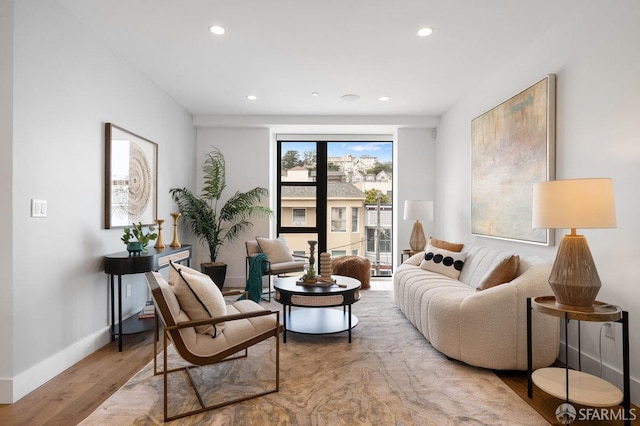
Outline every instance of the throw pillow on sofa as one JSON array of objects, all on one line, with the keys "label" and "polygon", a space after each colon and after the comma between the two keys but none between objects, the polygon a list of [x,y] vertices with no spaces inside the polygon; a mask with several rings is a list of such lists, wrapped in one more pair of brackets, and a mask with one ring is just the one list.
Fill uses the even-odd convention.
[{"label": "throw pillow on sofa", "polygon": [[430,237],[427,244],[427,247],[430,246],[446,250],[453,252],[461,252],[464,246],[464,243],[452,243],[447,241],[434,238]]},{"label": "throw pillow on sofa", "polygon": [[460,276],[460,273],[464,265],[464,262],[467,256],[467,252],[455,252],[428,246],[423,259],[420,265],[422,269],[438,273],[456,279]]},{"label": "throw pillow on sofa", "polygon": [[[171,263],[169,270],[169,282],[180,304],[182,310],[188,315],[190,320],[199,320],[222,316],[227,314],[225,301],[221,292],[209,276],[200,272],[185,266],[178,264]],[[210,324],[201,325],[194,327],[197,333],[210,335],[214,337],[224,328],[225,323],[219,323],[214,326]]]},{"label": "throw pillow on sofa", "polygon": [[476,289],[479,290],[483,290],[502,284],[510,282],[515,276],[519,267],[519,255],[512,255],[512,256],[501,261],[483,277]]}]

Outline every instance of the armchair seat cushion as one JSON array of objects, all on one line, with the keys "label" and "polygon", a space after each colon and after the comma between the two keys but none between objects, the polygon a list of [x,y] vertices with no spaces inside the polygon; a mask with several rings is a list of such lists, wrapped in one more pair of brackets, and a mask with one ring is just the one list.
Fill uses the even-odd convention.
[{"label": "armchair seat cushion", "polygon": [[285,262],[274,264],[270,262],[269,269],[270,273],[274,275],[285,273],[302,271],[304,268],[304,262],[298,261],[288,261],[290,262]]},{"label": "armchair seat cushion", "polygon": [[[186,346],[193,354],[205,357],[213,353],[222,351],[229,347],[234,346],[249,340],[255,336],[273,329],[276,325],[276,319],[275,314],[271,315],[231,321],[227,321],[225,328],[217,337],[213,338],[209,336],[193,332],[193,329],[186,329],[182,331],[191,331],[186,335],[182,334]],[[250,300],[241,300],[227,306],[227,315],[252,312],[265,310],[262,306]]]}]

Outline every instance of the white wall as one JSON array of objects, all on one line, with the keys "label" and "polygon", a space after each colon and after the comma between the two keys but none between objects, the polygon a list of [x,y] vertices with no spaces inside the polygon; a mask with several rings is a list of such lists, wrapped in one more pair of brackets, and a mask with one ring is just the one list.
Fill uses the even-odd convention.
[{"label": "white wall", "polygon": [[[112,122],[157,143],[159,156],[158,216],[170,220],[169,213],[175,209],[167,191],[170,186],[192,186],[194,182],[195,134],[191,115],[108,47],[83,25],[55,2],[41,0],[15,1],[13,52],[13,143],[13,161],[7,170],[13,169],[12,228],[16,236],[7,241],[10,232],[2,235],[13,251],[13,304],[12,331],[0,329],[2,342],[11,342],[12,352],[8,361],[2,352],[0,360],[13,364],[8,371],[4,370],[5,362],[1,362],[2,383],[11,382],[12,394],[1,393],[0,402],[14,401],[109,341],[108,279],[103,270],[103,255],[125,249],[120,240],[122,229],[103,230],[104,166],[104,122]],[[125,276],[125,284],[132,283],[133,296],[124,300],[124,313],[128,314],[142,306],[147,295],[143,276]],[[30,198],[48,200],[48,218],[30,218]]]},{"label": "white wall", "polygon": [[[403,220],[404,200],[421,200],[434,201],[436,191],[436,180],[435,149],[436,145],[434,129],[400,128],[397,135],[397,153],[394,185],[396,185],[394,202],[397,221],[396,230],[396,253],[409,248],[409,241],[414,222]],[[438,218],[434,214],[434,221],[421,221],[423,226],[426,238],[433,234],[434,225]],[[394,262],[400,262],[397,253]]]},{"label": "white wall", "polygon": [[[258,186],[270,188],[270,133],[268,128],[197,128],[197,143],[196,188],[199,194],[202,187],[203,177],[202,170],[203,156],[214,147],[219,148],[225,158],[226,166],[226,188],[219,208],[237,191],[243,192]],[[245,287],[245,261],[246,257],[245,240],[261,236],[270,236],[269,221],[266,217],[250,220],[255,226],[245,235],[240,237],[231,243],[225,243],[221,250],[217,260],[227,263],[227,275],[224,286],[239,287]],[[197,243],[195,265],[209,261],[209,252],[207,247]],[[264,199],[264,205],[269,206],[269,199]]]},{"label": "white wall", "polygon": [[[640,288],[638,284],[636,263],[640,256],[638,211],[640,207],[637,189],[640,178],[640,60],[640,3],[633,0],[617,0],[613,2],[584,1],[577,12],[532,45],[523,47],[522,53],[448,111],[443,117],[438,132],[436,155],[437,178],[436,211],[438,233],[441,237],[458,241],[469,241],[541,254],[554,258],[556,247],[541,247],[470,236],[470,182],[469,169],[470,147],[470,123],[472,119],[551,73],[557,74],[557,179],[584,177],[612,177],[615,185],[618,229],[582,230],[587,238],[603,283],[597,299],[619,305],[630,312],[632,391],[632,399],[637,405],[640,401]],[[597,373],[599,323],[583,323],[582,331],[583,365]],[[615,372],[622,370],[620,329],[618,325],[615,343],[605,339],[603,343],[605,374],[621,386],[620,375]],[[573,329],[570,333],[570,348],[578,347]],[[557,242],[565,231],[558,230]]]},{"label": "white wall", "polygon": [[[12,326],[13,308],[13,257],[12,244],[13,240],[12,219],[12,175],[13,101],[13,0],[0,0],[0,149],[1,153],[0,160],[0,233],[3,237],[3,243],[0,247],[0,268],[3,272],[4,279],[0,281],[0,337],[1,342],[11,342],[13,334]],[[12,346],[4,343],[0,346],[0,396],[11,394],[11,382],[4,379],[12,376],[13,361],[12,356]]]}]

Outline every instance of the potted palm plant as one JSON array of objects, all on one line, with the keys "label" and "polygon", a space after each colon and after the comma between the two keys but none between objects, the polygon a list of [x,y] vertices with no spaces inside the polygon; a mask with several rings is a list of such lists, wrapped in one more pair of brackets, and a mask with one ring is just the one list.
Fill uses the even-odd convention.
[{"label": "potted palm plant", "polygon": [[201,264],[202,271],[212,277],[213,280],[221,289],[224,283],[227,265],[223,262],[218,262],[217,258],[224,243],[233,241],[241,234],[249,229],[254,225],[248,220],[262,216],[271,216],[272,210],[260,204],[261,198],[268,196],[268,190],[259,186],[245,192],[237,192],[218,209],[218,205],[226,185],[224,156],[217,147],[210,152],[206,154],[203,168],[204,176],[204,185],[200,196],[185,188],[173,188],[169,190],[181,214],[181,219],[195,236],[206,243],[209,249],[210,261]]}]

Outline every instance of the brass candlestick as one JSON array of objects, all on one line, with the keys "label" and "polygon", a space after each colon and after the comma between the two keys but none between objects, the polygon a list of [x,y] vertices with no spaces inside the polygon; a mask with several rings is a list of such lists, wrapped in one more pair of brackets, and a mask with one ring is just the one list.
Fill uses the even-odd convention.
[{"label": "brass candlestick", "polygon": [[181,247],[181,243],[179,242],[178,235],[178,220],[181,215],[182,214],[178,212],[176,213],[171,213],[172,218],[173,216],[174,224],[173,223],[174,229],[173,240],[169,247]]},{"label": "brass candlestick", "polygon": [[158,249],[162,249],[165,248],[165,245],[162,238],[162,225],[164,221],[163,219],[156,219],[156,221],[158,229],[158,236],[154,248]]}]

